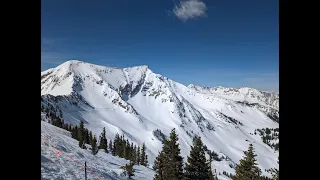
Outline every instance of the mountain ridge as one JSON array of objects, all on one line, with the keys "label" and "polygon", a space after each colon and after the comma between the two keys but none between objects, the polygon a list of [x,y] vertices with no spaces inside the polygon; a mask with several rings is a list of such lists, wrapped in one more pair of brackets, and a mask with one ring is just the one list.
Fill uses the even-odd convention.
[{"label": "mountain ridge", "polygon": [[45,107],[49,104],[61,109],[66,122],[76,124],[81,120],[85,120],[85,125],[96,134],[100,133],[103,127],[107,127],[107,136],[112,139],[116,133],[123,134],[136,144],[146,143],[151,163],[161,148],[161,142],[154,134],[157,129],[167,136],[172,128],[176,128],[180,139],[181,151],[184,157],[188,155],[193,136],[201,136],[208,148],[228,157],[230,161],[214,162],[219,172],[223,170],[234,173],[234,169],[222,166],[223,163],[237,163],[242,157],[242,151],[247,149],[247,142],[252,142],[257,146],[258,160],[262,169],[278,167],[277,162],[278,151],[274,151],[271,147],[263,143],[259,135],[250,135],[257,129],[279,127],[279,95],[260,91],[252,88],[226,88],[220,87],[208,88],[190,85],[186,86],[161,75],[153,73],[146,65],[126,68],[113,68],[86,63],[76,60],[72,60],[64,63],[54,68],[41,72],[41,87],[42,103]]}]

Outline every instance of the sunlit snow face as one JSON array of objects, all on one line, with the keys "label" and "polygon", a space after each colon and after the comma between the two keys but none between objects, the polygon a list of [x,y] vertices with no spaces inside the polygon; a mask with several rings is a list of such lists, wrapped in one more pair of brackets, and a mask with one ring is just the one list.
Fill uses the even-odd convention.
[{"label": "sunlit snow face", "polygon": [[86,127],[98,135],[102,132],[102,127],[106,127],[107,136],[113,138],[116,133],[125,134],[130,140],[136,144],[146,143],[148,149],[147,153],[151,164],[163,145],[153,132],[158,129],[165,135],[169,135],[171,128],[176,128],[179,135],[179,142],[184,158],[188,155],[193,136],[199,135],[208,148],[229,157],[230,161],[226,159],[219,162],[214,162],[219,171],[234,172],[228,165],[231,161],[237,163],[243,157],[243,151],[247,150],[249,141],[254,144],[258,157],[258,162],[262,169],[277,167],[277,152],[264,143],[259,135],[254,135],[254,130],[265,128],[279,128],[278,123],[274,122],[268,115],[278,116],[278,103],[279,99],[249,88],[226,88],[220,87],[214,88],[188,87],[159,75],[155,74],[149,69],[143,66],[123,69],[98,66],[86,63],[69,63],[47,71],[42,72],[41,87],[42,95],[48,95],[60,97],[56,99],[42,96],[62,110],[65,122],[76,124],[81,120],[86,120]]}]

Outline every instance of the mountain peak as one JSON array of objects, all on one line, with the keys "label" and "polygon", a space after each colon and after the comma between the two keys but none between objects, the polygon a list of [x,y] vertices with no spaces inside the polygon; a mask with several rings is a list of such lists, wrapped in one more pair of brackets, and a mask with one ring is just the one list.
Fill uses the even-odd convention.
[{"label": "mountain peak", "polygon": [[78,63],[85,63],[83,61],[77,60],[69,60],[64,63],[67,63],[71,64]]},{"label": "mountain peak", "polygon": [[58,66],[59,67],[63,67],[67,66],[67,67],[71,65],[81,63],[85,63],[85,62],[78,60],[70,60],[66,61]]}]

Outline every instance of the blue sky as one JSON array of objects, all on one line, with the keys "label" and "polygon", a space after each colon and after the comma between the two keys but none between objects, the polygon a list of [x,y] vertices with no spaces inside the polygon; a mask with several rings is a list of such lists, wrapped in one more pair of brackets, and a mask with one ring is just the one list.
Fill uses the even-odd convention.
[{"label": "blue sky", "polygon": [[142,0],[41,0],[41,14],[42,38],[41,53],[42,71],[54,67],[70,59],[75,59],[96,64],[117,67],[126,67],[140,65],[148,65],[153,72],[161,74],[171,79],[187,85],[192,84],[203,86],[251,87],[266,91],[278,90],[279,77],[278,68],[278,29],[278,0],[272,0]]}]

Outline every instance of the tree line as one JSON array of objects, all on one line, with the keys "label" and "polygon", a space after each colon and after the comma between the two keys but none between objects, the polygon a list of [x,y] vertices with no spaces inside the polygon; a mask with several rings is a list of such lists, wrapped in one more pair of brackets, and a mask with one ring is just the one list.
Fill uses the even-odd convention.
[{"label": "tree line", "polygon": [[[211,165],[213,159],[217,159],[217,154],[208,150],[206,146],[202,143],[201,137],[195,137],[185,164],[183,162],[183,158],[180,154],[180,150],[178,141],[179,139],[175,129],[172,129],[169,139],[163,139],[162,144],[162,149],[158,154],[154,162],[153,168],[156,172],[153,180],[191,180],[195,179],[208,180],[217,180],[217,176],[213,174]],[[79,147],[86,149],[88,148],[84,144],[90,144],[92,153],[95,155],[99,149],[103,149],[106,153],[110,153],[114,156],[118,156],[131,162],[120,168],[124,169],[130,178],[134,175],[133,165],[139,165],[148,166],[148,157],[146,153],[146,147],[144,142],[142,147],[135,145],[123,136],[116,134],[113,142],[107,139],[105,127],[99,137],[99,143],[97,143],[97,138],[92,132],[85,128],[83,121],[80,121],[79,126],[73,126],[64,122],[61,116],[55,114],[57,114],[55,109],[51,107],[52,112],[42,106],[41,107],[41,111],[46,112],[46,117],[52,119],[48,122],[53,125],[64,129],[71,132],[71,137],[79,141]],[[261,170],[257,165],[256,161],[257,161],[252,144],[250,144],[248,150],[243,152],[245,156],[236,167],[236,175],[229,174],[224,171],[223,174],[235,180],[270,180],[270,178],[261,175]],[[279,180],[279,169],[273,168],[265,171],[272,173],[272,180]],[[205,155],[207,151],[209,157],[207,160]],[[267,134],[271,134],[267,129]]]},{"label": "tree line", "polygon": [[45,112],[46,115],[45,115],[48,120],[49,118],[49,121],[48,122],[53,125],[62,128],[66,129],[66,126],[70,126],[68,124],[64,123],[64,121],[62,117],[62,113],[60,109],[54,107],[48,103],[47,108],[44,107],[42,103],[41,106],[41,112]]},{"label": "tree line", "polygon": [[101,149],[105,151],[106,153],[110,153],[114,156],[118,156],[127,160],[130,160],[134,164],[139,165],[148,166],[148,157],[146,153],[146,147],[144,142],[141,147],[129,142],[129,140],[124,138],[124,135],[121,136],[117,133],[115,136],[114,141],[107,139],[105,127],[103,129],[98,140],[95,135],[92,135],[92,132],[85,128],[83,121],[80,121],[79,128],[77,125],[68,129],[71,133],[71,137],[79,141],[79,147],[87,150],[85,144],[91,144],[91,150],[94,155]]},{"label": "tree line", "polygon": [[130,160],[131,164],[137,165],[148,166],[148,157],[146,153],[146,147],[144,142],[141,147],[129,142],[129,140],[124,138],[124,135],[120,136],[117,132],[113,142],[110,138],[109,143],[106,135],[106,131],[104,127],[98,139],[91,131],[84,127],[84,122],[82,121],[79,122],[79,125],[72,126],[71,124],[65,123],[62,117],[62,113],[60,109],[55,108],[49,104],[46,109],[42,104],[41,107],[41,112],[45,112],[46,116],[49,120],[48,122],[53,125],[71,132],[71,137],[79,141],[79,148],[87,149],[86,143],[87,144],[91,145],[91,150],[94,155],[100,150],[98,149],[103,149],[106,153],[110,153],[114,156],[118,156],[127,160]]},{"label": "tree line", "polygon": [[258,131],[259,135],[260,135],[263,142],[272,148],[276,149],[275,150],[275,151],[279,151],[279,141],[275,143],[271,143],[272,140],[278,140],[279,138],[279,128],[266,128],[261,129],[256,129],[254,132],[255,136],[257,134],[256,131]]}]

